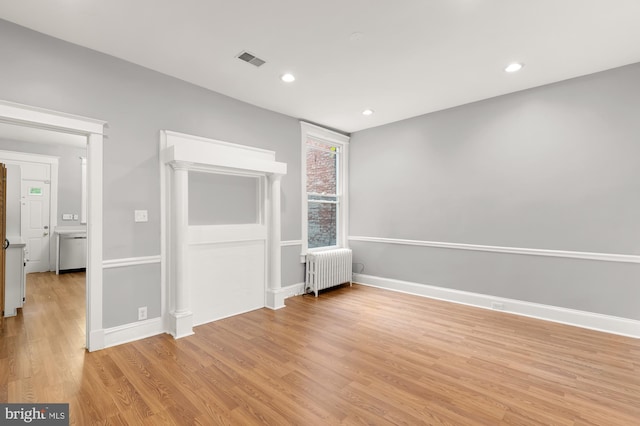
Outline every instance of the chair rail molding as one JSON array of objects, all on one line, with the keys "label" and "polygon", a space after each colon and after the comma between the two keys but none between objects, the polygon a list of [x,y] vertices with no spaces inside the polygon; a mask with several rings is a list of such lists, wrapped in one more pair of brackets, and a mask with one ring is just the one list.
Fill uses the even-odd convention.
[{"label": "chair rail molding", "polygon": [[349,241],[415,246],[451,249],[481,251],[512,254],[555,257],[570,258],[587,260],[617,262],[634,263],[640,263],[640,255],[619,254],[609,253],[600,253],[576,251],[570,251],[543,249],[494,246],[430,241],[362,236],[350,236]]},{"label": "chair rail molding", "polygon": [[110,259],[102,261],[102,265],[104,269],[117,268],[141,265],[148,264],[161,263],[161,255],[155,255],[153,256],[144,256],[128,258],[114,259]]}]

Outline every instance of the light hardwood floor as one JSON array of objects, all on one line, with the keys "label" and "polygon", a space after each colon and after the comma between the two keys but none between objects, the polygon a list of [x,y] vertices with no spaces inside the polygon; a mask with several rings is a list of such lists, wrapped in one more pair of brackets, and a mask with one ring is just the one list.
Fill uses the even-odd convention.
[{"label": "light hardwood floor", "polygon": [[640,341],[506,314],[354,285],[322,293],[318,299],[306,295],[286,300],[287,308],[277,311],[263,309],[195,328],[195,335],[176,341],[166,334],[92,353],[84,352],[84,274],[29,274],[27,303],[19,316],[6,321],[0,344],[0,400],[11,402],[70,402],[71,424],[157,425],[161,424],[302,425],[348,424],[549,425],[640,425]]}]

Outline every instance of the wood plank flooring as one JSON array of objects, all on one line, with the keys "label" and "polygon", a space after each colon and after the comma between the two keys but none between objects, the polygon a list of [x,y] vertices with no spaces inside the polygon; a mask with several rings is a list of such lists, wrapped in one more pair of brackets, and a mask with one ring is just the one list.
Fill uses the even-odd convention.
[{"label": "wood plank flooring", "polygon": [[287,299],[285,309],[274,311],[263,309],[195,328],[196,335],[178,340],[162,335],[92,353],[84,352],[84,274],[29,274],[27,303],[19,316],[7,319],[0,343],[0,400],[11,402],[70,402],[71,424],[156,425],[166,424],[239,425],[331,425],[335,424],[412,425],[640,425],[640,340],[612,335],[356,285],[322,293],[319,298],[303,296]]}]

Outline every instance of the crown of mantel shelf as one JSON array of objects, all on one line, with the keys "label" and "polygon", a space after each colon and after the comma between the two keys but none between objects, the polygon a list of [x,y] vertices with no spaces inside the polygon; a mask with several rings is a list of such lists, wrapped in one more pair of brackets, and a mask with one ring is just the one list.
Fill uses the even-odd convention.
[{"label": "crown of mantel shelf", "polygon": [[166,132],[167,141],[171,143],[161,154],[162,162],[177,168],[185,168],[189,170],[220,170],[279,175],[285,175],[287,171],[287,164],[275,161],[275,152],[219,141],[190,136],[172,132]]}]

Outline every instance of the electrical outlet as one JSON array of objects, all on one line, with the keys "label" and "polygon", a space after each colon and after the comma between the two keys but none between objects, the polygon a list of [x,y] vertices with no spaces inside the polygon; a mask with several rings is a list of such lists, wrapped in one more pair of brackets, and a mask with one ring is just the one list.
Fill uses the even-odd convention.
[{"label": "electrical outlet", "polygon": [[135,210],[134,213],[134,221],[137,222],[148,222],[148,211],[146,210]]},{"label": "electrical outlet", "polygon": [[504,310],[505,308],[505,307],[504,303],[496,302],[492,302],[491,305],[491,309],[498,310]]},{"label": "electrical outlet", "polygon": [[73,215],[71,214],[63,214],[62,216],[62,220],[64,221],[68,221],[73,220]]},{"label": "electrical outlet", "polygon": [[147,307],[145,306],[143,307],[139,307],[138,310],[138,320],[143,320],[147,319]]}]

